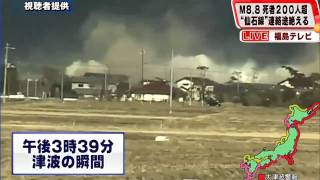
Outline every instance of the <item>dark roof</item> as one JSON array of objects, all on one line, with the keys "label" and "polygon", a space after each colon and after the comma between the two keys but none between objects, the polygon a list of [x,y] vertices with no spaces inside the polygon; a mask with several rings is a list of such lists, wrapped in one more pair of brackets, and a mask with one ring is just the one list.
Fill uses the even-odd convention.
[{"label": "dark roof", "polygon": [[[178,82],[182,80],[186,80],[184,79],[192,81],[194,84],[195,85],[203,85],[203,78],[201,77],[184,77],[180,79],[175,82]],[[220,83],[214,81],[207,78],[206,79],[205,77],[204,82],[206,86],[211,85],[215,85],[213,86],[220,85],[222,84],[218,84]]]},{"label": "dark roof", "polygon": [[71,81],[74,83],[83,83],[96,84],[100,84],[104,82],[104,77],[93,77],[83,76],[79,76],[77,77],[71,77]]},{"label": "dark roof", "polygon": [[[167,84],[167,83],[160,81],[156,82],[150,82],[150,84],[147,84],[143,86],[134,87],[130,90],[132,93],[145,94],[154,94],[169,95],[170,93],[170,85]],[[182,96],[187,94],[178,88],[173,87],[173,92],[174,96]]]},{"label": "dark roof", "polygon": [[[275,86],[275,84],[271,84],[259,83],[247,83],[241,82],[238,84],[242,87],[252,87],[258,89],[267,89],[271,88]],[[228,82],[226,83],[225,84],[225,85],[232,86],[237,86],[238,83],[236,82]]]},{"label": "dark roof", "polygon": [[164,83],[168,81],[164,80],[158,80],[148,79],[144,79],[143,82],[146,83],[151,83],[164,82]]},{"label": "dark roof", "polygon": [[82,76],[87,77],[95,77],[104,78],[105,74],[103,73],[97,73],[87,72]]},{"label": "dark roof", "polygon": [[108,83],[115,84],[122,82],[123,83],[128,83],[129,81],[129,79],[127,75],[117,74],[109,74],[108,73],[107,78]]},{"label": "dark roof", "polygon": [[[97,84],[104,83],[105,78],[105,74],[101,73],[88,73],[88,72],[83,75],[85,76],[76,77],[72,77],[72,82],[80,82],[84,83]],[[128,83],[128,76],[120,74],[107,74],[107,83],[112,84],[116,84],[121,82],[124,83]]]},{"label": "dark roof", "polygon": [[313,81],[311,77],[299,76],[295,77],[291,77],[284,80],[278,83],[278,85],[280,85],[285,82],[288,81],[290,85],[291,85],[296,88],[311,87],[313,86]]}]

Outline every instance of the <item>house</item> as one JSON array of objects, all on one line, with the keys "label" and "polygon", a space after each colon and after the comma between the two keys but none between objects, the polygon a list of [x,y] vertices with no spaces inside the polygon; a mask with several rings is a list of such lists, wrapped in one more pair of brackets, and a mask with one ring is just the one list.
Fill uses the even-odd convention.
[{"label": "house", "polygon": [[213,95],[216,88],[220,88],[222,85],[214,81],[207,78],[197,77],[184,77],[176,81],[177,87],[186,92],[195,100],[200,100],[201,98],[202,90],[204,86],[204,94],[208,96]]},{"label": "house", "polygon": [[71,89],[76,92],[79,96],[86,97],[99,97],[101,92],[104,87],[104,78],[88,77],[83,76],[79,77],[72,77],[71,80]]},{"label": "house", "polygon": [[98,80],[99,78],[104,80],[104,79],[106,75],[107,82],[110,84],[116,84],[122,82],[128,83],[129,80],[127,75],[117,74],[110,74],[98,73],[94,73],[88,72],[83,75],[85,77],[97,78]]},{"label": "house", "polygon": [[320,73],[313,73],[309,76],[306,76],[302,75],[298,76],[294,76],[286,79],[278,83],[279,86],[288,88],[295,89],[298,91],[306,91],[311,90],[314,88],[319,88],[320,84]]},{"label": "house", "polygon": [[115,96],[122,96],[129,88],[129,83],[128,76],[119,74],[113,74],[93,73],[86,73],[82,76],[75,77],[71,77],[71,89],[75,91],[79,96],[84,97],[98,97],[102,96],[105,92],[109,93],[106,95]]},{"label": "house", "polygon": [[144,79],[142,84],[145,85],[147,85],[151,83],[164,82],[165,83],[168,81],[158,78],[157,80],[149,79]]},{"label": "house", "polygon": [[[169,101],[170,95],[170,85],[167,83],[163,81],[148,81],[148,83],[146,83],[142,86],[141,86],[134,87],[130,90],[131,96],[134,100],[143,101],[158,102]],[[186,97],[186,93],[180,90],[179,88],[173,87],[173,98],[176,99],[180,98],[184,98]]]}]

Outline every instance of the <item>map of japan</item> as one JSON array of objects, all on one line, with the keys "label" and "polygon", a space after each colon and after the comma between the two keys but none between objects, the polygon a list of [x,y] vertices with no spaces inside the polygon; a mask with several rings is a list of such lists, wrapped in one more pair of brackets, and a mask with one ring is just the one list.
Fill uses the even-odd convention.
[{"label": "map of japan", "polygon": [[304,124],[305,121],[310,119],[315,116],[317,112],[320,108],[320,102],[317,102],[305,109],[300,108],[298,105],[291,105],[289,108],[292,113],[288,114],[284,120],[284,125],[286,129],[286,135],[282,137],[276,142],[276,147],[272,150],[268,150],[265,148],[262,149],[262,151],[255,155],[245,155],[243,161],[240,165],[240,168],[244,169],[245,175],[245,180],[253,180],[260,169],[265,169],[269,167],[278,161],[282,159],[286,159],[289,165],[295,164],[293,158],[297,151],[298,141],[299,143],[300,133],[299,126]]}]

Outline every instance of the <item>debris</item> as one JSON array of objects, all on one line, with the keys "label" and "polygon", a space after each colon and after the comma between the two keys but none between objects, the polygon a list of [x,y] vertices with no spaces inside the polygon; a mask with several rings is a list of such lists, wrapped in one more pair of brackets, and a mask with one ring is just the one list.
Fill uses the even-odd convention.
[{"label": "debris", "polygon": [[161,141],[159,142],[169,141],[168,137],[166,136],[156,136],[155,139],[155,141]]}]

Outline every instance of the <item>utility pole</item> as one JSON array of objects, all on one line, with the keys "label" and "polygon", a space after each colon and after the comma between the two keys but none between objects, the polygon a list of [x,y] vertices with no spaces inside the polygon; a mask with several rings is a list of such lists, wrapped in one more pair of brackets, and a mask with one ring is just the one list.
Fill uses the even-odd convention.
[{"label": "utility pole", "polygon": [[64,96],[63,92],[64,94],[64,73],[62,70],[61,75],[61,91],[60,93],[61,97],[62,102],[64,97]]},{"label": "utility pole", "polygon": [[30,85],[30,81],[32,81],[32,79],[28,78],[27,79],[27,89],[26,94],[28,98],[29,96],[29,91]]},{"label": "utility pole", "polygon": [[257,69],[256,68],[252,68],[253,72],[252,79],[252,83],[255,83],[258,78],[257,73]]},{"label": "utility pole", "polygon": [[3,78],[4,76],[3,85],[3,103],[7,102],[6,101],[6,93],[7,77],[7,73],[8,57],[8,51],[9,49],[13,50],[15,49],[14,47],[10,47],[8,42],[7,44],[6,42],[5,51],[4,66],[4,74]]},{"label": "utility pole", "polygon": [[141,55],[141,83],[143,87],[144,75],[144,56],[145,52],[144,48],[141,48],[141,53],[140,51]]},{"label": "utility pole", "polygon": [[106,100],[107,90],[107,70],[105,70],[104,79],[104,96]]},{"label": "utility pole", "polygon": [[205,87],[205,83],[206,71],[210,68],[206,66],[198,66],[197,69],[201,71],[202,71],[202,89],[201,102],[203,108],[204,105]]},{"label": "utility pole", "polygon": [[190,73],[190,83],[189,96],[189,106],[193,105],[192,104],[192,96],[193,84],[191,70]]},{"label": "utility pole", "polygon": [[240,71],[236,71],[232,73],[234,74],[232,75],[235,75],[237,80],[237,94],[239,98],[240,96],[240,81],[242,72]]},{"label": "utility pole", "polygon": [[104,77],[104,88],[106,92],[107,89],[107,72],[105,72]]},{"label": "utility pole", "polygon": [[37,97],[37,85],[38,79],[35,79],[35,97]]},{"label": "utility pole", "polygon": [[170,76],[170,107],[169,114],[172,114],[172,104],[173,106],[172,102],[173,96],[172,98],[173,94],[173,73],[174,69],[173,65],[174,66],[173,62],[174,56],[174,50],[172,49],[171,57],[171,61]]}]

